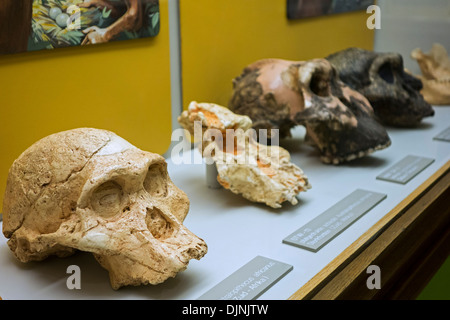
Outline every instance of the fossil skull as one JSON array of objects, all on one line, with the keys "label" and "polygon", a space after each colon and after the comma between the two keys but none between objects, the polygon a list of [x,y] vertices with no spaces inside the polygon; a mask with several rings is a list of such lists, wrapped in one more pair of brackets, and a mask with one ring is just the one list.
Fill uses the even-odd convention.
[{"label": "fossil skull", "polygon": [[256,62],[245,68],[242,74],[234,80],[233,95],[230,101],[230,109],[236,113],[249,116],[253,121],[255,128],[279,129],[282,138],[290,135],[290,129],[298,125],[306,126],[308,140],[320,149],[322,162],[337,164],[367,155],[377,150],[385,148],[390,145],[390,139],[384,127],[375,120],[372,107],[364,96],[350,88],[340,81],[334,67],[326,59],[316,59],[308,61],[291,61],[279,59],[264,59]]},{"label": "fossil skull", "polygon": [[421,122],[423,118],[433,116],[435,111],[432,108],[424,99],[420,92],[423,86],[421,81],[405,72],[402,55],[395,53],[378,53],[357,48],[350,48],[330,55],[326,58],[335,66],[342,81],[355,90],[361,93],[368,99],[381,122],[389,125],[403,127],[409,127],[417,125]]},{"label": "fossil skull", "polygon": [[96,129],[82,128],[56,133],[40,140],[27,149],[12,165],[8,177],[3,210],[4,216],[3,233],[9,239],[8,245],[18,259],[23,262],[43,260],[51,255],[67,256],[78,250],[93,253],[98,262],[109,271],[111,286],[115,289],[128,285],[158,284],[184,270],[192,258],[200,259],[207,251],[206,244],[181,224],[189,211],[189,201],[184,192],[177,188],[169,178],[164,157],[138,149],[112,132]]},{"label": "fossil skull", "polygon": [[211,159],[218,171],[217,180],[224,188],[249,200],[255,202],[263,203],[273,208],[281,208],[282,204],[287,201],[294,205],[298,203],[296,196],[301,192],[311,188],[308,179],[301,169],[291,162],[289,153],[284,149],[275,145],[270,146],[261,144],[256,141],[256,132],[251,129],[252,123],[249,117],[235,114],[225,107],[210,103],[202,103],[192,102],[186,111],[184,111],[178,119],[179,123],[193,135],[196,122],[200,125],[198,129],[202,132],[201,151],[203,156]]},{"label": "fossil skull", "polygon": [[411,52],[411,57],[417,61],[421,70],[422,75],[417,76],[421,79],[424,86],[421,93],[427,102],[433,105],[450,105],[450,59],[445,48],[441,44],[435,43],[432,47],[429,53],[424,53],[419,47]]}]

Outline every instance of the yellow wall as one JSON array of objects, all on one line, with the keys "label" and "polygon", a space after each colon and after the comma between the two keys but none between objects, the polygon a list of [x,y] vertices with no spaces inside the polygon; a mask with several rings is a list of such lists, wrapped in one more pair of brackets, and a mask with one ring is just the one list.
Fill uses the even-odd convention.
[{"label": "yellow wall", "polygon": [[287,20],[286,15],[286,0],[180,0],[181,39],[183,91],[183,105],[186,109],[189,102],[193,100],[227,105],[231,94],[232,79],[240,74],[246,65],[263,58],[281,58],[293,60],[303,60],[324,57],[333,52],[352,46],[357,46],[368,49],[373,49],[374,32],[368,30],[366,26],[368,15],[363,11],[302,20]]},{"label": "yellow wall", "polygon": [[[157,37],[88,47],[77,47],[4,56],[0,57],[0,209],[2,201],[8,170],[12,163],[26,148],[39,139],[52,133],[78,127],[92,127],[108,129],[115,132],[142,149],[162,154],[169,148],[172,128],[171,123],[170,58],[168,14],[168,0],[160,0],[161,20],[161,31]],[[180,0],[181,50],[183,107],[193,100],[218,103],[226,106],[231,94],[231,82],[247,64],[262,58],[279,58],[302,60],[325,56],[330,53],[351,46],[358,46],[369,49],[373,48],[373,33],[366,28],[367,13],[359,12],[302,20],[289,21],[286,17],[286,0]]]},{"label": "yellow wall", "polygon": [[112,130],[141,149],[163,154],[170,145],[171,125],[170,72],[168,14],[168,0],[160,0],[161,20],[160,33],[157,37],[119,42],[89,47],[77,47],[4,56],[0,56],[0,210],[8,171],[12,163],[26,148],[39,139],[52,133],[79,127],[92,127]]}]

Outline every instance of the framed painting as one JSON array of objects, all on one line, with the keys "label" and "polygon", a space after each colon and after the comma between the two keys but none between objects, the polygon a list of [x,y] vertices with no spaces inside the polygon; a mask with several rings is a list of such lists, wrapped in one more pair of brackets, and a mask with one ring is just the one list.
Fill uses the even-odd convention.
[{"label": "framed painting", "polygon": [[0,54],[6,54],[74,46],[79,46],[103,43],[113,41],[157,36],[160,27],[159,0],[0,0]]},{"label": "framed painting", "polygon": [[346,12],[362,10],[366,10],[370,5],[374,4],[374,0],[287,0],[287,14],[289,19],[299,19]]}]

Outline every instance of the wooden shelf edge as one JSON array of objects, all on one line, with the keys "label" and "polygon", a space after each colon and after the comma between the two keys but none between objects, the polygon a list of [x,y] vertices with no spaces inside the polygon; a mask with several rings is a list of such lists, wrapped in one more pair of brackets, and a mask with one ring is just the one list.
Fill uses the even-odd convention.
[{"label": "wooden shelf edge", "polygon": [[[450,174],[450,161],[449,161],[438,170],[428,179],[381,219],[371,228],[346,249],[337,257],[289,298],[289,300],[305,300],[312,299],[340,273],[345,268],[357,257],[386,230],[392,225],[410,208],[418,201],[445,176]],[[344,288],[348,284],[341,284]],[[350,279],[345,281],[351,281]]]}]

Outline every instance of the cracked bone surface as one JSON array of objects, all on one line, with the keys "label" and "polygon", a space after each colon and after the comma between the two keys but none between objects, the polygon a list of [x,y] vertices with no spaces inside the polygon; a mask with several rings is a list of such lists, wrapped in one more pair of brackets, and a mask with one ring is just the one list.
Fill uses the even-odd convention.
[{"label": "cracked bone surface", "polygon": [[247,66],[240,75],[233,80],[233,94],[229,104],[230,110],[238,114],[249,116],[252,120],[254,129],[280,129],[280,138],[289,137],[291,128],[300,125],[306,126],[307,140],[320,151],[322,162],[337,164],[363,157],[389,146],[391,142],[386,129],[375,119],[373,110],[369,102],[364,96],[343,83],[339,78],[335,67],[328,61],[324,59],[315,59],[307,61],[292,61],[280,59],[262,59]]},{"label": "cracked bone surface", "polygon": [[450,105],[450,58],[445,47],[438,43],[434,43],[429,53],[424,53],[419,47],[411,52],[411,57],[416,60],[420,68],[422,75],[415,75],[423,82],[423,87],[421,93],[427,102],[433,105]]},{"label": "cracked bone surface", "polygon": [[301,169],[290,161],[290,154],[284,149],[278,146],[270,146],[261,144],[256,141],[255,130],[249,130],[253,124],[249,117],[235,114],[225,107],[210,103],[202,103],[192,102],[178,119],[179,123],[192,134],[196,123],[201,126],[202,140],[200,146],[203,157],[211,159],[217,168],[218,175],[217,180],[224,188],[253,202],[263,203],[272,208],[280,208],[286,200],[295,206],[298,202],[296,195],[311,188],[308,179]]},{"label": "cracked bone surface", "polygon": [[40,261],[52,255],[63,257],[73,254],[78,250],[92,253],[100,264],[108,271],[112,288],[116,289],[129,285],[158,284],[186,269],[191,258],[200,259],[207,253],[207,247],[204,241],[192,233],[182,224],[189,210],[189,200],[185,193],[175,186],[168,175],[165,159],[159,155],[140,150],[110,131],[88,128],[80,128],[54,134],[40,140],[23,152],[10,168],[3,205],[3,232],[14,255],[22,262]]}]

